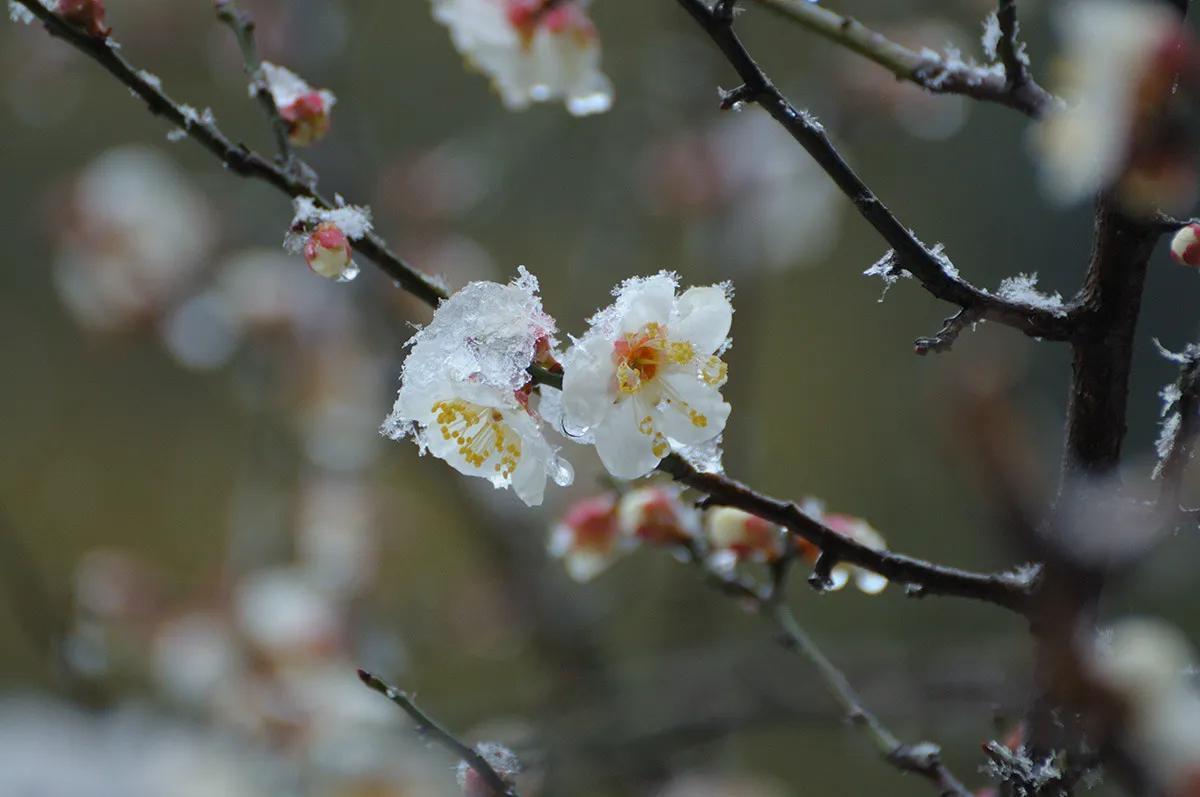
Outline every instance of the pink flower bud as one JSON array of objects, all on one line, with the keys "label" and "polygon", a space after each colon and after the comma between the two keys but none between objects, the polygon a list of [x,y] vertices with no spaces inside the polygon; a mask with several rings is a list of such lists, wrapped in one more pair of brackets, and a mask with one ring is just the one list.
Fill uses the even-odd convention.
[{"label": "pink flower bud", "polygon": [[106,38],[112,30],[106,26],[106,12],[103,0],[58,0],[57,11],[60,17],[69,23],[85,29],[91,35],[98,38]]},{"label": "pink flower bud", "polygon": [[588,581],[607,568],[620,552],[621,541],[617,519],[617,502],[614,494],[606,493],[576,502],[555,527],[550,538],[549,550],[552,555],[563,559],[569,575],[578,582]]},{"label": "pink flower bud", "polygon": [[322,139],[327,133],[331,125],[331,106],[328,93],[313,90],[300,95],[290,103],[279,108],[280,115],[287,122],[289,139],[293,145],[308,146]]},{"label": "pink flower bud", "polygon": [[316,273],[327,278],[334,279],[342,277],[352,266],[350,243],[343,231],[336,225],[330,222],[322,222],[313,229],[305,242],[303,251],[305,259],[311,269]]},{"label": "pink flower bud", "polygon": [[706,527],[710,544],[725,559],[732,563],[748,561],[771,562],[783,554],[783,528],[750,513],[730,507],[720,507],[710,510],[706,515]]},{"label": "pink flower bud", "polygon": [[1181,228],[1176,232],[1171,241],[1171,256],[1177,263],[1200,268],[1200,224],[1192,223]]},{"label": "pink flower bud", "polygon": [[686,542],[694,536],[692,530],[693,524],[676,491],[665,487],[651,486],[632,490],[622,497],[618,510],[619,526],[623,534],[647,543],[666,545]]}]

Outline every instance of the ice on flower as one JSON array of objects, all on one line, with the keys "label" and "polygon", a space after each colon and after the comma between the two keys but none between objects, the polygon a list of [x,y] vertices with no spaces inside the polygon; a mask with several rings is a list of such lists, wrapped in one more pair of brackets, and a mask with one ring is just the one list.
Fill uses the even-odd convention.
[{"label": "ice on flower", "polygon": [[250,85],[249,90],[252,98],[264,87],[269,91],[281,116],[287,124],[289,139],[293,145],[308,146],[323,138],[331,126],[331,112],[337,98],[331,91],[313,89],[307,82],[286,68],[265,61],[261,66],[260,74]]},{"label": "ice on flower", "polygon": [[781,527],[745,511],[730,507],[718,507],[708,511],[705,516],[705,527],[711,551],[709,562],[717,570],[728,570],[743,562],[769,563],[779,558],[784,550],[785,530]]},{"label": "ice on flower", "polygon": [[491,78],[506,107],[515,110],[527,108],[533,103],[562,99],[571,113],[579,116],[607,111],[611,107],[613,91],[609,78],[600,70],[600,47],[598,35],[586,12],[586,0],[566,0],[552,4],[546,0],[433,0],[433,17],[449,29],[454,46],[469,62]]},{"label": "ice on flower", "polygon": [[367,236],[372,230],[371,214],[369,208],[341,204],[331,209],[321,207],[310,197],[301,196],[293,200],[295,213],[289,232],[285,238],[284,246],[288,251],[303,255],[310,268],[319,275],[342,282],[353,280],[360,270],[353,260],[350,242]]},{"label": "ice on flower", "polygon": [[607,568],[626,546],[627,538],[622,538],[618,525],[616,496],[609,492],[582,500],[572,505],[552,531],[547,550],[551,555],[564,561],[568,574],[575,580],[581,582],[589,581]]},{"label": "ice on flower", "polygon": [[[1137,171],[1132,150],[1140,129],[1152,121],[1144,118],[1148,112],[1153,116],[1171,91],[1175,71],[1174,60],[1181,51],[1178,18],[1168,4],[1107,0],[1076,0],[1058,8],[1058,21],[1064,44],[1060,70],[1067,84],[1059,87],[1071,107],[1054,113],[1034,130],[1033,142],[1040,158],[1044,188],[1051,197],[1064,203],[1079,201]],[[1125,188],[1140,194],[1150,174],[1141,173]],[[1160,165],[1162,153],[1141,153]]]},{"label": "ice on flower", "polygon": [[411,436],[423,451],[443,459],[461,473],[488,479],[497,488],[511,487],[529,505],[541,504],[547,475],[560,484],[569,483],[573,474],[542,435],[542,423],[531,404],[528,368],[548,342],[552,345],[555,321],[542,310],[536,278],[521,268],[517,279],[507,285],[491,282],[472,282],[440,305],[430,324],[414,335],[402,372],[400,390],[393,410],[381,430],[393,440]]},{"label": "ice on flower", "polygon": [[673,450],[709,441],[721,433],[731,409],[719,393],[727,378],[727,369],[719,354],[726,348],[733,310],[726,286],[694,287],[677,296],[677,278],[664,271],[652,277],[628,279],[615,290],[616,302],[590,319],[590,328],[564,355],[563,421],[567,435],[590,434],[605,467],[617,478],[633,479],[647,474]]}]

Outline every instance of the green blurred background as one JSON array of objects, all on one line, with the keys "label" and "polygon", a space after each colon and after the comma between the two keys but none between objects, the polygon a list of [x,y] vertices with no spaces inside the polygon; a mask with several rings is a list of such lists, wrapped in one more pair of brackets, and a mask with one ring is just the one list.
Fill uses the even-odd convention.
[{"label": "green blurred background", "polygon": [[[259,16],[264,54],[338,94],[333,134],[306,154],[327,189],[374,208],[378,230],[415,263],[435,251],[452,284],[476,277],[504,278],[523,263],[541,279],[546,307],[573,333],[619,279],[670,267],[695,284],[732,278],[738,291],[727,394],[735,407],[725,439],[729,472],[776,496],[821,496],[831,508],[869,518],[894,549],[970,568],[995,569],[1016,563],[999,538],[985,487],[973,475],[969,440],[956,439],[948,419],[959,382],[982,367],[1011,380],[1018,408],[1040,446],[1048,486],[1057,470],[1070,354],[986,323],[946,354],[914,357],[911,341],[936,330],[950,309],[905,280],[878,303],[881,283],[859,276],[886,248],[840,197],[813,237],[818,257],[792,252],[770,269],[752,246],[736,246],[740,198],[681,209],[655,201],[663,164],[689,135],[715,135],[758,111],[719,114],[715,88],[734,82],[724,63],[671,0],[596,0],[593,12],[618,98],[611,113],[574,120],[557,104],[510,114],[461,60],[420,0],[264,0],[244,4]],[[568,450],[579,478],[535,511],[464,480],[408,444],[380,443],[364,475],[376,495],[377,578],[357,601],[391,654],[360,647],[355,656],[420,694],[423,706],[468,735],[503,720],[554,728],[567,739],[560,794],[654,794],[669,777],[690,771],[767,777],[781,794],[926,794],[928,784],[893,773],[836,714],[805,664],[773,646],[770,629],[663,554],[643,550],[588,585],[574,585],[542,553],[546,531],[569,501],[596,491],[597,463],[585,448]],[[86,331],[65,308],[52,277],[70,183],[102,151],[134,142],[166,152],[213,208],[212,261],[248,247],[277,247],[291,216],[286,198],[230,175],[191,142],[167,143],[166,127],[93,65],[35,27],[0,27],[0,209],[5,241],[0,279],[0,503],[29,559],[57,602],[69,605],[79,558],[93,549],[128,549],[160,567],[174,594],[202,588],[228,560],[241,480],[251,479],[285,503],[306,465],[288,410],[288,373],[306,367],[305,347],[267,343],[215,370],[185,369],[168,353],[152,325],[103,334]],[[754,8],[740,22],[754,53],[797,104],[814,110],[872,188],[927,242],[941,241],[966,278],[989,288],[1014,272],[1038,272],[1044,288],[1072,294],[1087,264],[1090,210],[1051,208],[1038,194],[1024,118],[1005,108],[922,97],[805,32]],[[978,744],[1009,727],[1024,703],[1029,648],[1023,623],[989,606],[954,600],[908,600],[896,586],[879,596],[811,594],[798,578],[793,600],[801,620],[902,737],[937,739],[959,774],[980,786]],[[109,18],[128,58],[159,75],[176,99],[212,108],[225,132],[267,149],[267,130],[246,91],[237,51],[205,2],[110,0]],[[1175,349],[1195,338],[1200,281],[1158,251],[1153,261],[1136,351],[1127,451],[1136,479],[1149,472],[1162,387],[1174,369],[1154,353],[1152,337]],[[428,312],[390,296],[394,289],[369,267],[350,286],[322,282],[295,262],[322,297],[351,304],[382,368],[368,405],[385,412],[394,394],[407,321],[424,322]],[[913,45],[941,46],[954,37],[973,55],[986,2],[843,2],[843,9]],[[1106,609],[1154,611],[1199,632],[1190,589],[1199,545],[1181,537]],[[19,625],[21,587],[0,600],[0,692],[54,694],[64,687]],[[444,183],[416,171],[432,152],[453,152],[471,173],[464,201],[437,202]],[[1021,7],[1037,73],[1046,74],[1053,50],[1044,2]],[[153,689],[135,676],[105,686],[117,698],[155,699]],[[263,539],[275,539],[286,511],[261,510]],[[766,161],[789,147],[783,133],[764,126]],[[383,418],[362,413],[351,422],[368,435]],[[262,562],[287,545],[251,544]],[[713,165],[683,158],[684,175]],[[455,273],[454,251],[475,263]]]}]

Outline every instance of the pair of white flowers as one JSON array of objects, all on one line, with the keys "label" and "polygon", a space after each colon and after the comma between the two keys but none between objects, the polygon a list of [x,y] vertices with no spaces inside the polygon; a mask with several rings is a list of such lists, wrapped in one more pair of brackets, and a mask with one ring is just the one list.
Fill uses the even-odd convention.
[{"label": "pair of white flowers", "polygon": [[625,281],[614,290],[615,302],[589,319],[589,329],[562,354],[563,390],[533,385],[528,368],[534,364],[557,369],[555,320],[543,311],[536,278],[522,268],[517,279],[508,284],[473,282],[440,305],[430,324],[415,334],[403,368],[399,396],[382,432],[394,439],[411,437],[422,450],[443,459],[463,474],[485,478],[498,488],[511,487],[528,506],[541,504],[548,476],[561,486],[572,482],[572,469],[543,434],[547,425],[574,442],[594,445],[605,468],[616,478],[631,479],[649,474],[668,453],[709,445],[722,433],[730,408],[719,392],[726,380],[726,366],[720,356],[727,346],[733,311],[728,285],[690,288],[679,294],[677,277],[669,272]]}]

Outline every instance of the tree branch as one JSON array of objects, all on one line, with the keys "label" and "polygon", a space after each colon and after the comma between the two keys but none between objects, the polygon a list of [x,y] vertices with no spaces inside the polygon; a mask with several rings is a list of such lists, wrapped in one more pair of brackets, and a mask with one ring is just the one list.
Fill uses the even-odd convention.
[{"label": "tree branch", "polygon": [[1000,0],[996,15],[1001,35],[997,45],[997,52],[1005,69],[1006,87],[1009,93],[1016,94],[1032,85],[1045,96],[1042,113],[1058,101],[1035,84],[1034,84],[1028,70],[1028,62],[1018,38],[1019,32],[1019,25],[1015,0]]},{"label": "tree branch", "polygon": [[737,101],[754,102],[768,112],[811,156],[853,203],[860,214],[893,249],[894,266],[891,273],[909,272],[935,297],[956,305],[983,319],[993,320],[1040,339],[1067,341],[1072,335],[1075,324],[1074,314],[1066,311],[1056,312],[1006,300],[975,287],[959,276],[957,270],[939,251],[929,248],[901,223],[843,159],[819,123],[809,114],[794,107],[771,82],[746,49],[734,30],[732,19],[707,6],[703,0],[677,0],[717,46],[744,82],[722,101],[726,107],[731,96]]},{"label": "tree branch", "polygon": [[[38,0],[15,0],[38,18],[50,34],[62,39],[97,62],[145,102],[151,113],[166,119],[183,130],[236,174],[268,183],[291,197],[308,196],[326,209],[334,206],[302,179],[285,171],[243,144],[234,144],[213,122],[198,118],[173,100],[151,79],[131,65],[120,53],[112,39],[96,38],[65,22]],[[356,250],[373,262],[401,287],[432,307],[447,296],[446,291],[428,276],[404,261],[390,250],[381,237],[371,233],[351,243]]]},{"label": "tree branch", "polygon": [[498,797],[519,797],[517,791],[473,748],[460,741],[420,710],[407,695],[369,672],[359,669],[358,676],[366,686],[381,694],[403,710],[415,723],[415,731],[421,738],[439,745],[464,761],[476,772]]},{"label": "tree branch", "polygon": [[[855,52],[887,69],[899,79],[911,82],[933,93],[963,95],[977,100],[1002,104],[1036,119],[1044,117],[1059,102],[1055,97],[1031,79],[1023,68],[1019,72],[1021,79],[1014,82],[1013,75],[1019,73],[1010,67],[1008,57],[1004,58],[1007,76],[985,66],[953,62],[929,52],[917,52],[895,42],[851,17],[842,15],[808,0],[756,0],[759,4],[825,38]],[[1002,0],[1001,9],[1005,4],[1012,6],[1012,0]],[[1015,22],[1015,7],[1011,13]]]},{"label": "tree branch", "polygon": [[1178,395],[1169,411],[1178,414],[1179,420],[1168,440],[1156,474],[1163,481],[1159,503],[1160,509],[1174,516],[1179,513],[1183,478],[1186,469],[1193,456],[1197,436],[1200,432],[1200,347],[1194,345],[1189,347],[1177,358],[1180,362],[1180,374],[1176,384]]},{"label": "tree branch", "polygon": [[827,691],[839,705],[848,719],[866,732],[885,761],[899,770],[918,774],[934,783],[940,790],[939,794],[957,797],[971,797],[971,792],[941,763],[939,747],[929,741],[910,745],[901,742],[863,702],[846,677],[805,632],[781,598],[779,579],[773,579],[771,588],[761,588],[732,574],[726,575],[714,571],[705,564],[703,556],[695,545],[684,547],[689,563],[701,569],[710,585],[735,599],[751,601],[758,613],[778,629],[777,641],[786,649],[802,656],[813,665]]},{"label": "tree branch", "polygon": [[671,454],[658,467],[679,482],[706,494],[710,504],[729,506],[746,511],[783,527],[821,549],[830,562],[841,561],[857,565],[884,576],[895,583],[907,585],[913,596],[940,595],[964,597],[991,603],[1020,613],[1028,611],[1036,583],[1036,575],[1016,572],[983,574],[940,565],[886,550],[878,550],[854,541],[804,513],[795,503],[760,494],[747,486],[720,474],[699,472],[678,455]]},{"label": "tree branch", "polygon": [[255,22],[249,14],[237,7],[233,0],[216,0],[215,7],[218,18],[228,26],[234,34],[243,56],[245,72],[255,87],[255,97],[263,108],[271,127],[280,158],[286,170],[291,171],[296,157],[290,142],[288,125],[281,115],[271,91],[263,79],[262,66],[254,36]]}]

